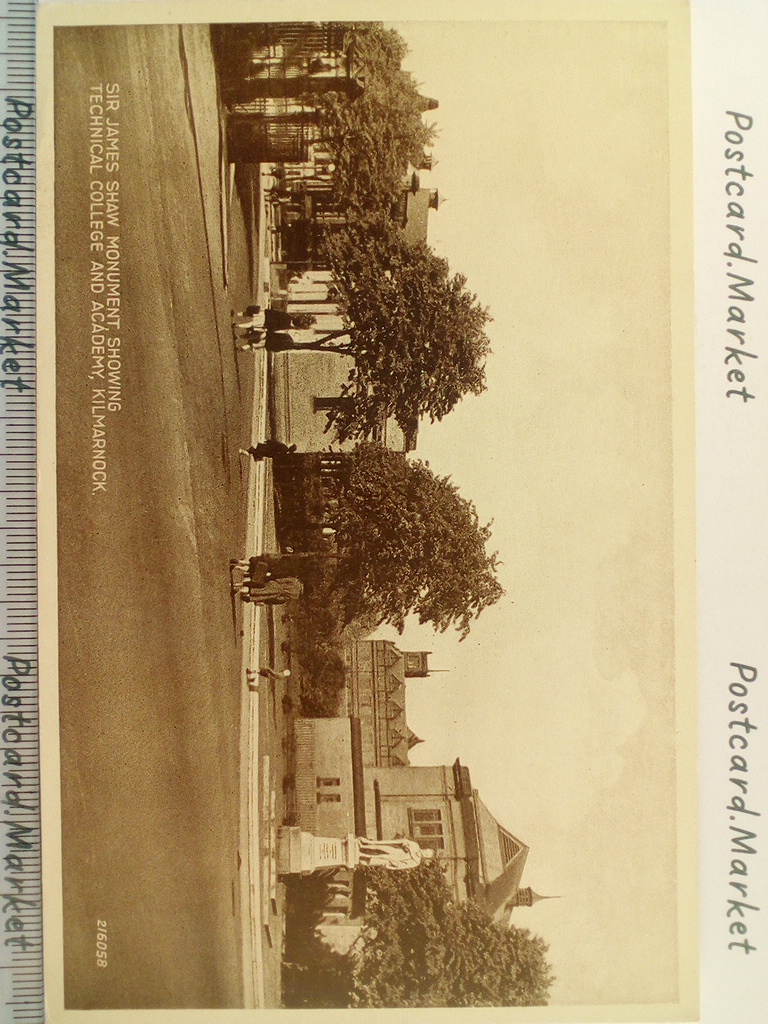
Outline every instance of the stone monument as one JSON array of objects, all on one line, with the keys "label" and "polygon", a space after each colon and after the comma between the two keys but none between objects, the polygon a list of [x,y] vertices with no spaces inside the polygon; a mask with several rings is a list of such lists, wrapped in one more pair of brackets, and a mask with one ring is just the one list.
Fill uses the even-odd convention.
[{"label": "stone monument", "polygon": [[383,867],[389,870],[405,870],[416,867],[420,864],[424,854],[416,842],[406,838],[399,838],[388,840],[373,840],[349,834],[343,838],[317,836],[303,831],[297,826],[285,826],[278,829],[277,844],[277,866],[279,874],[295,874],[308,875],[325,869],[342,868],[353,870],[359,866]]}]

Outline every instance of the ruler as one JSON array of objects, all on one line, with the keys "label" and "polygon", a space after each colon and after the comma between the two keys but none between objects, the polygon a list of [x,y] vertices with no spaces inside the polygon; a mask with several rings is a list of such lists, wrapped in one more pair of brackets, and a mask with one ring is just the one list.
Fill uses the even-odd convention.
[{"label": "ruler", "polygon": [[0,854],[3,858],[0,893],[0,1022],[43,1022],[42,905],[40,831],[37,645],[35,284],[35,3],[31,0],[0,0],[0,536],[1,635],[0,640],[0,762],[3,766],[0,805]]}]

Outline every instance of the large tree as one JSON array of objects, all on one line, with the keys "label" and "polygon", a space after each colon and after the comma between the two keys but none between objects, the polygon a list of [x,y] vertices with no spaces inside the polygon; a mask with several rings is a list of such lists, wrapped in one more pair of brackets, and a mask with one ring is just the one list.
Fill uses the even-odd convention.
[{"label": "large tree", "polygon": [[475,902],[453,902],[438,859],[406,872],[388,872],[384,869],[368,869],[364,945],[354,970],[353,1006],[501,1006],[546,1005],[548,992],[554,978],[546,956],[548,945],[525,929],[496,924]]},{"label": "large tree", "polygon": [[284,972],[284,994],[288,1006],[422,1007],[517,1006],[546,1005],[554,976],[546,957],[548,946],[526,929],[495,924],[488,914],[473,902],[457,903],[451,897],[438,859],[407,871],[389,872],[385,869],[365,869],[366,905],[362,936],[351,956],[334,954],[318,940],[313,928],[319,920],[324,893],[315,891],[323,884],[312,879],[296,881],[289,891],[289,911]]},{"label": "large tree", "polygon": [[340,295],[339,304],[345,328],[319,335],[316,344],[347,352],[356,359],[344,391],[349,400],[329,413],[329,420],[340,439],[370,436],[385,418],[392,417],[407,431],[413,429],[422,417],[440,421],[466,393],[479,394],[485,389],[485,364],[490,345],[484,328],[491,318],[488,311],[466,287],[466,277],[451,273],[447,261],[434,253],[425,243],[410,244],[385,216],[372,217],[350,223],[327,241],[327,249]]},{"label": "large tree", "polygon": [[389,206],[399,193],[409,161],[417,163],[424,150],[434,139],[434,128],[423,121],[424,101],[411,74],[402,70],[401,65],[408,49],[401,36],[394,29],[386,29],[379,23],[350,24],[346,46],[355,75],[363,85],[363,93],[353,101],[340,94],[327,95],[319,100],[324,135],[333,153],[336,167],[334,181],[337,197],[344,207],[353,210],[374,210]]},{"label": "large tree", "polygon": [[497,577],[497,554],[486,551],[491,527],[481,525],[474,504],[461,496],[449,478],[436,475],[422,462],[411,460],[376,443],[366,441],[350,453],[347,479],[334,520],[341,557],[337,561],[337,584],[342,588],[349,621],[362,615],[403,628],[406,616],[412,612],[441,632],[453,625],[466,637],[472,619],[504,594]]}]

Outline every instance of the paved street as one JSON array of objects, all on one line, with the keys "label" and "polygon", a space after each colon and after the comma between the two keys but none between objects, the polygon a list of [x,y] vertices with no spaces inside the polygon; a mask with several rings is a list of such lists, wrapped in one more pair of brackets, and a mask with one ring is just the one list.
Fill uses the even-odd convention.
[{"label": "paved street", "polygon": [[[280,622],[230,599],[229,560],[274,544],[268,466],[240,458],[237,448],[263,436],[267,417],[265,356],[234,353],[229,312],[250,302],[260,283],[249,254],[249,230],[221,145],[214,72],[206,28],[157,27],[60,30],[57,39],[57,316],[60,694],[66,1003],[70,1008],[274,1005],[279,997],[280,906],[270,854],[270,817],[279,821],[280,721],[270,683],[249,692],[246,674],[269,662],[281,669]],[[89,229],[89,99],[97,85],[119,84],[119,227],[121,308],[120,409],[106,413],[106,490],[93,492],[94,380],[92,373]],[[96,920],[108,922],[108,968],[95,968]]]}]

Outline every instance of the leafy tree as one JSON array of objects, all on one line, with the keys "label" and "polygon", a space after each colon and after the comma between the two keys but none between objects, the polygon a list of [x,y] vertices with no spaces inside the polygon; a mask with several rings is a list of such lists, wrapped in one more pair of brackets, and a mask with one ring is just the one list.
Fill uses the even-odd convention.
[{"label": "leafy tree", "polygon": [[434,139],[434,127],[425,124],[422,115],[424,101],[411,74],[402,70],[401,63],[407,53],[407,45],[398,33],[377,23],[350,24],[346,46],[358,78],[364,85],[363,94],[351,101],[340,94],[333,93],[319,99],[324,135],[333,154],[336,167],[334,181],[337,197],[344,207],[354,210],[375,210],[389,206],[399,193],[409,160],[417,164],[424,150]]},{"label": "leafy tree", "polygon": [[343,654],[345,642],[343,596],[334,588],[336,559],[329,560],[321,553],[302,558],[302,554],[281,556],[286,569],[281,566],[276,572],[299,576],[305,586],[298,602],[293,647],[299,666],[301,714],[310,717],[331,717],[337,715],[339,700],[346,678],[346,670]]},{"label": "leafy tree", "polygon": [[322,642],[310,648],[307,644],[299,642],[297,655],[301,666],[300,710],[303,716],[315,718],[322,717],[334,717],[341,713],[339,709],[339,700],[346,678],[346,667],[341,649],[328,642]]},{"label": "leafy tree", "polygon": [[382,869],[364,869],[367,891],[362,940],[357,950],[347,957],[333,952],[319,940],[313,929],[320,919],[324,883],[313,878],[296,880],[289,887],[284,971],[284,996],[286,1005],[310,1007],[445,1007],[545,1005],[554,976],[546,957],[548,945],[525,929],[499,925],[475,902],[457,903],[452,900],[438,859],[407,871],[392,872]]},{"label": "leafy tree", "polygon": [[422,623],[429,622],[441,632],[454,623],[464,638],[469,632],[471,620],[504,594],[496,576],[497,553],[486,553],[491,526],[481,526],[473,503],[461,496],[450,478],[435,475],[426,464],[411,460],[374,442],[360,443],[349,457],[348,476],[334,521],[339,549],[345,555],[336,562],[337,584],[343,591],[348,621],[363,614],[403,629],[406,615],[414,612]]},{"label": "leafy tree", "polygon": [[354,970],[353,1004],[360,1006],[458,1006],[546,1005],[548,991],[554,978],[546,957],[548,946],[527,930],[496,924],[480,906],[472,902],[455,903],[451,898],[438,859],[406,872],[388,872],[384,869],[368,869],[365,928],[366,939]]},{"label": "leafy tree", "polygon": [[333,350],[348,352],[355,360],[344,394],[352,400],[341,403],[329,413],[329,421],[340,439],[371,436],[384,419],[393,416],[405,431],[413,429],[423,415],[440,421],[466,393],[480,394],[485,388],[485,364],[490,344],[484,329],[491,316],[466,287],[466,277],[450,273],[447,261],[437,255],[424,243],[409,244],[387,218],[380,216],[349,224],[326,241],[327,248],[340,295],[339,307],[345,327],[316,337],[317,348],[332,343]]}]

